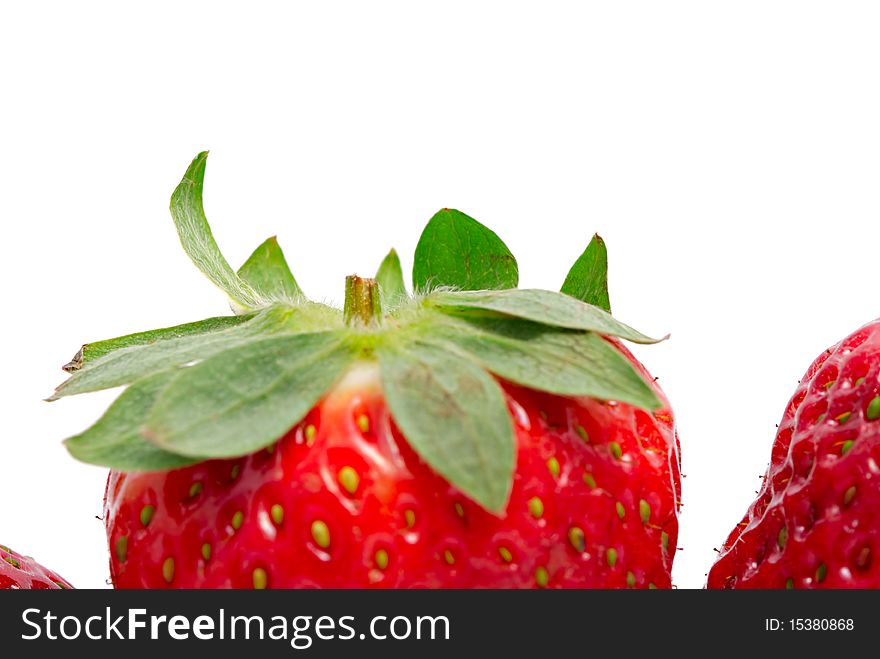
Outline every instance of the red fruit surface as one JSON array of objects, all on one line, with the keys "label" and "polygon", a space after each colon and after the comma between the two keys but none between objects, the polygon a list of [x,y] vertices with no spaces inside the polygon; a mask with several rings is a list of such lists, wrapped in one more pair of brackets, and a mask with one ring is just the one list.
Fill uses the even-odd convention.
[{"label": "red fruit surface", "polygon": [[110,474],[105,505],[113,583],[120,588],[251,588],[255,587],[404,588],[592,588],[668,588],[677,535],[677,511],[680,487],[678,449],[671,412],[667,408],[652,414],[622,403],[563,398],[504,384],[518,444],[516,476],[506,513],[498,518],[463,496],[419,459],[392,422],[374,369],[367,366],[352,371],[315,409],[272,448],[237,460],[216,460],[169,472]]},{"label": "red fruit surface", "polygon": [[866,325],[820,355],[810,367],[787,406],[773,446],[771,461],[758,497],[741,522],[730,535],[708,577],[708,588],[880,588],[880,431],[880,319]]},{"label": "red fruit surface", "polygon": [[32,558],[21,555],[0,544],[0,589],[69,589],[73,587],[60,576],[38,564]]}]

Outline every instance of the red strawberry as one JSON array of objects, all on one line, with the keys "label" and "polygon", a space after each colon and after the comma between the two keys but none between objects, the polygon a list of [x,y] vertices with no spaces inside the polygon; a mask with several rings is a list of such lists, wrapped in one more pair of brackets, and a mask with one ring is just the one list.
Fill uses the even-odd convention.
[{"label": "red strawberry", "polygon": [[6,546],[0,545],[0,590],[5,589],[68,589],[73,588],[68,582],[53,572],[45,568],[29,557],[21,556]]},{"label": "red strawberry", "polygon": [[646,344],[654,341],[615,320],[608,311],[605,249],[597,236],[574,266],[560,293],[517,289],[517,264],[497,235],[462,213],[445,209],[431,219],[417,247],[413,275],[415,295],[407,294],[396,254],[388,254],[375,280],[348,277],[344,311],[306,301],[273,238],[265,242],[237,273],[227,267],[209,232],[200,207],[205,156],[198,157],[171,201],[182,243],[198,266],[230,295],[239,314],[87,345],[66,368],[73,374],[53,398],[126,384],[131,385],[95,426],[67,442],[75,458],[112,467],[104,504],[114,585],[125,588],[406,587],[668,587],[677,534],[680,462],[672,415],[660,389],[615,336]]},{"label": "red strawberry", "polygon": [[210,461],[175,471],[141,474],[111,473],[105,508],[114,584],[122,588],[275,587],[450,587],[667,587],[677,534],[676,508],[678,469],[672,418],[668,409],[651,415],[630,405],[563,398],[505,384],[508,407],[516,425],[517,467],[512,493],[503,518],[490,514],[439,477],[416,456],[389,416],[376,369],[353,370],[307,417],[273,447],[238,460]]},{"label": "red strawberry", "polygon": [[809,368],[787,406],[773,446],[771,461],[758,497],[742,521],[730,535],[708,577],[708,588],[880,588],[880,444],[880,319],[866,325],[820,355]]}]

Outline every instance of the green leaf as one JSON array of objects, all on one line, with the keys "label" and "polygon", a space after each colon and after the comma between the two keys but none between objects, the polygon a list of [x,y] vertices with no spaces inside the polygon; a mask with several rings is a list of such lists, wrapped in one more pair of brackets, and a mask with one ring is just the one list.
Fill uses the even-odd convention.
[{"label": "green leaf", "polygon": [[57,388],[49,400],[56,400],[62,397],[106,389],[130,383],[156,372],[183,365],[281,331],[291,331],[291,318],[298,310],[288,307],[269,307],[242,323],[223,329],[202,334],[188,334],[147,343],[134,344],[130,347],[118,349],[87,363]]},{"label": "green leaf", "polygon": [[407,298],[407,294],[400,261],[396,252],[393,248],[383,260],[377,272],[376,279],[379,285],[381,303],[384,310],[389,311],[400,305],[401,302]]},{"label": "green leaf", "polygon": [[178,468],[198,461],[164,451],[148,443],[141,432],[147,415],[161,392],[180,371],[166,371],[139,381],[126,389],[95,424],[84,432],[65,441],[66,446],[73,457],[83,462],[126,471],[154,471]]},{"label": "green leaf", "polygon": [[427,303],[448,312],[458,313],[477,312],[506,315],[560,328],[591,331],[608,336],[616,336],[637,343],[656,343],[663,339],[653,339],[616,320],[607,312],[563,294],[536,289],[513,289],[500,291],[480,291],[438,292],[426,298]]},{"label": "green leaf", "polygon": [[411,446],[433,469],[468,496],[488,510],[498,513],[504,511],[511,489],[515,463],[515,436],[503,393],[497,382],[481,367],[451,348],[416,342],[380,344],[378,351],[383,387],[392,416]]},{"label": "green leaf", "polygon": [[516,288],[518,281],[517,262],[507,247],[495,233],[469,216],[454,209],[443,209],[433,216],[423,231],[415,251],[413,274],[413,286],[416,291],[426,291],[444,287],[463,290],[479,290]]},{"label": "green leaf", "polygon": [[147,440],[160,448],[182,455],[203,458],[233,457],[247,454],[269,445],[281,437],[307,413],[353,362],[356,352],[346,343],[342,332],[333,331],[266,338],[216,355],[182,371],[162,392],[151,410],[144,429]]},{"label": "green leaf", "polygon": [[607,252],[605,243],[599,235],[595,234],[585,250],[571,268],[561,288],[561,292],[610,313],[611,311],[608,291],[607,268]]},{"label": "green leaf", "polygon": [[652,388],[625,357],[607,341],[595,333],[560,330],[528,321],[513,319],[470,319],[436,324],[436,333],[472,355],[488,369],[500,377],[530,388],[564,396],[586,396],[602,400],[614,400],[631,404],[649,410],[663,406]]},{"label": "green leaf", "polygon": [[241,279],[232,269],[220,251],[205,216],[203,205],[203,192],[204,176],[208,151],[199,154],[192,162],[172,196],[170,208],[182,246],[194,264],[216,285],[222,290],[236,303],[247,309],[259,308],[266,303],[249,284]]},{"label": "green leaf", "polygon": [[305,298],[293,275],[290,270],[277,239],[273,236],[262,243],[251,255],[238,271],[239,277],[249,284],[263,299],[268,301],[295,304],[302,302]]},{"label": "green leaf", "polygon": [[237,326],[253,318],[253,314],[248,315],[216,317],[171,327],[131,334],[112,339],[95,342],[83,345],[70,362],[64,366],[63,370],[72,373],[111,353],[122,349],[153,344],[161,341],[195,335],[203,335]]}]

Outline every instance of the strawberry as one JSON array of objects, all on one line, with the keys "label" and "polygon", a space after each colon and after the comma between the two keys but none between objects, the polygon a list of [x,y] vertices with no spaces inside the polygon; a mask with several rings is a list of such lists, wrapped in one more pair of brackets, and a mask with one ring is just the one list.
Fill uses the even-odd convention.
[{"label": "strawberry", "polygon": [[762,488],[740,524],[730,534],[708,576],[708,588],[880,588],[880,477],[880,320],[874,320],[821,354],[810,366],[786,408],[773,445],[771,459]]},{"label": "strawberry", "polygon": [[113,583],[120,588],[265,588],[322,587],[533,588],[537,587],[668,588],[676,540],[680,485],[678,447],[672,413],[659,387],[620,341],[655,342],[610,316],[604,244],[597,236],[572,268],[560,292],[519,289],[516,261],[498,236],[465,214],[445,208],[430,220],[416,248],[412,294],[407,293],[396,252],[388,253],[374,280],[348,276],[343,311],[306,300],[274,239],[264,242],[238,271],[231,270],[218,250],[204,217],[201,198],[206,153],[196,158],[172,198],[172,212],[183,246],[197,266],[230,296],[236,314],[85,345],[66,368],[71,375],[51,399],[127,384],[127,389],[92,428],[66,441],[69,451],[79,460],[112,467],[104,502]]},{"label": "strawberry", "polygon": [[69,589],[73,587],[60,576],[42,566],[32,559],[18,554],[8,547],[0,545],[0,590],[7,589]]}]

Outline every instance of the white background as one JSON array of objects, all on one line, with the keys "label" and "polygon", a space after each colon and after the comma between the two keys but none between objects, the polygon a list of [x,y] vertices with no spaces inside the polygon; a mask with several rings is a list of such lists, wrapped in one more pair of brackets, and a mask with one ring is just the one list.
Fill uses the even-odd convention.
[{"label": "white background", "polygon": [[59,442],[95,421],[115,391],[44,404],[80,342],[226,313],[225,299],[186,261],[167,211],[170,194],[194,154],[210,147],[205,204],[220,245],[236,266],[267,236],[277,233],[301,285],[312,298],[340,301],[346,273],[371,274],[390,246],[399,248],[406,271],[423,224],[441,206],[457,207],[496,229],[519,259],[522,286],[556,288],[595,230],[605,236],[610,250],[612,303],[617,317],[651,334],[673,333],[669,343],[635,350],[664,386],[677,412],[686,474],[675,583],[700,588],[717,548],[750,503],[769,455],[775,425],[796,382],[816,354],[877,315],[880,194],[880,8],[871,2],[441,2],[270,3],[166,2],[4,2],[0,11],[0,192],[3,376],[0,380],[0,541],[39,558],[81,587],[102,585],[108,574],[100,514],[105,471],[73,462]]}]

